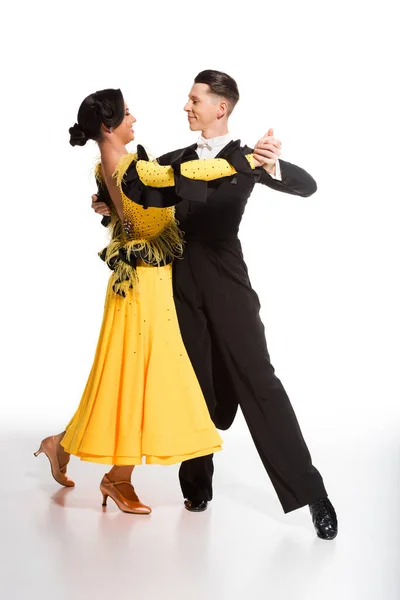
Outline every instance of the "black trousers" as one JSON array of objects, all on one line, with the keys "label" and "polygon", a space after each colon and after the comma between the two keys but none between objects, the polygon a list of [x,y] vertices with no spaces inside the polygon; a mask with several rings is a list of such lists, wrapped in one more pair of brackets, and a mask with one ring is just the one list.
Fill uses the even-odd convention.
[{"label": "black trousers", "polygon": [[[259,315],[260,303],[251,285],[238,238],[230,240],[218,241],[187,240],[184,258],[174,263],[174,297],[183,340],[203,391],[212,418],[219,429],[227,429],[233,420],[239,404],[258,452],[285,512],[299,508],[327,495],[321,475],[314,466],[289,399],[271,364],[264,333],[264,328]],[[195,500],[212,500],[213,456],[207,456],[182,462],[179,474],[183,497]]]}]

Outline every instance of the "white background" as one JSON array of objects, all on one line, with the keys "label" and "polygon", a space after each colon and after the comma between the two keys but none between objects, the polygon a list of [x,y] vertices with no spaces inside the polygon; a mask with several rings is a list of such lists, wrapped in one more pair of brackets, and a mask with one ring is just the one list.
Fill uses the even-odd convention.
[{"label": "white background", "polygon": [[[82,148],[69,146],[68,128],[75,122],[79,104],[88,93],[107,87],[120,87],[136,120],[136,141],[145,145],[155,156],[196,141],[197,135],[189,131],[183,109],[193,79],[200,70],[211,68],[226,71],[237,80],[242,97],[231,118],[231,133],[250,146],[272,126],[283,145],[282,157],[307,169],[318,182],[318,193],[304,200],[258,186],[251,196],[240,233],[252,282],[260,297],[272,361],[291,398],[303,430],[330,490],[336,485],[356,486],[357,473],[353,471],[354,456],[366,447],[371,455],[396,459],[400,450],[399,315],[398,165],[399,155],[398,34],[394,1],[276,2],[109,2],[85,0],[62,3],[40,1],[16,3],[3,14],[1,35],[2,77],[1,111],[2,221],[2,278],[1,311],[2,379],[0,418],[5,427],[18,431],[35,428],[45,434],[62,429],[77,406],[91,366],[101,320],[108,270],[97,256],[107,237],[89,203],[94,187],[91,171],[97,152],[93,142]],[[226,461],[233,445],[250,437],[241,417],[227,434]],[[243,454],[233,455],[242,469],[257,458],[249,441]],[[383,509],[391,502],[383,488],[379,496]],[[387,470],[392,486],[398,479],[398,472]],[[335,472],[335,452],[345,458]],[[372,478],[367,493],[376,491]]]},{"label": "white background", "polygon": [[3,389],[2,416],[15,421],[55,419],[62,425],[77,405],[92,361],[101,319],[108,270],[96,254],[105,241],[105,232],[90,208],[90,196],[94,189],[91,169],[98,150],[93,142],[82,148],[69,146],[68,127],[75,122],[78,106],[87,94],[105,87],[121,87],[136,119],[136,141],[145,144],[155,155],[194,142],[198,135],[189,131],[183,108],[194,76],[204,68],[222,69],[236,78],[242,97],[231,119],[231,133],[251,145],[271,126],[284,145],[282,157],[305,167],[317,181],[320,189],[312,198],[299,199],[257,186],[250,200],[240,233],[253,285],[260,295],[272,359],[293,400],[303,425],[329,437],[378,435],[385,439],[388,429],[400,429],[398,364],[399,360],[398,219],[398,96],[396,92],[395,26],[390,3],[351,2],[253,3],[237,6],[203,2],[193,5],[185,3],[71,2],[67,4],[21,2],[8,9],[2,35],[3,76],[2,145],[3,256],[2,301]]}]

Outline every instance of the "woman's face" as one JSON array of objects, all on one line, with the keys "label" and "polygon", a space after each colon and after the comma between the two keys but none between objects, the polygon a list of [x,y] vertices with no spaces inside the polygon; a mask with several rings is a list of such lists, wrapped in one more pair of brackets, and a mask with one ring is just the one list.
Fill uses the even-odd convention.
[{"label": "woman's face", "polygon": [[123,120],[120,125],[113,130],[113,132],[120,140],[124,145],[134,140],[134,131],[132,126],[136,121],[135,116],[131,115],[128,107],[126,103],[124,102],[125,111],[125,115]]}]

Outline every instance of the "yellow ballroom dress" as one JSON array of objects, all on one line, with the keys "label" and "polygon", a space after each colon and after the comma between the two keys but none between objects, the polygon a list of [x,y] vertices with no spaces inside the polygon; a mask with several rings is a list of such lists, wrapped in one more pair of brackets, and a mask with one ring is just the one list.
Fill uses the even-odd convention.
[{"label": "yellow ballroom dress", "polygon": [[[121,160],[114,175],[121,194],[124,219],[123,224],[112,210],[111,243],[100,255],[113,270],[107,288],[102,326],[92,367],[81,401],[66,430],[62,445],[66,451],[86,461],[116,465],[158,464],[169,465],[220,451],[222,441],[211,419],[199,384],[182,340],[173,299],[172,278],[173,260],[182,256],[183,240],[174,215],[174,206],[161,207],[161,201],[146,207],[147,183],[157,195],[157,188],[174,186],[174,172],[172,167],[161,167],[155,163],[139,160],[137,154],[126,154]],[[189,179],[210,180],[235,173],[234,168],[221,158],[184,163],[180,166],[181,174]],[[132,201],[122,192],[126,177],[137,186],[138,203]],[[101,180],[101,170],[98,165],[96,175],[99,185],[104,185]]]}]

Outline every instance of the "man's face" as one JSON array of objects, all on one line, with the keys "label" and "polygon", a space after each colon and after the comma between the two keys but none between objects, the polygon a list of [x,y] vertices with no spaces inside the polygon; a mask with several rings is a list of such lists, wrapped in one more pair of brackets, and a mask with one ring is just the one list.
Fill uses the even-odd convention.
[{"label": "man's face", "polygon": [[195,83],[192,87],[189,94],[189,99],[184,108],[184,109],[187,114],[190,128],[193,131],[203,131],[215,124],[221,114],[221,105],[227,102],[221,98],[213,94],[209,93],[209,87],[207,84],[199,83]]}]

